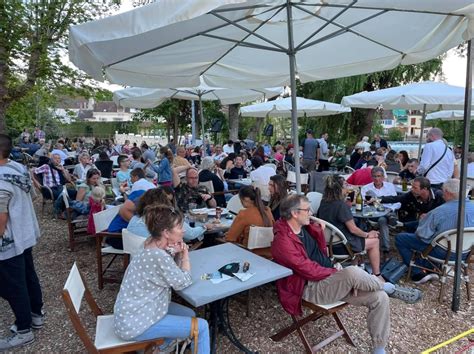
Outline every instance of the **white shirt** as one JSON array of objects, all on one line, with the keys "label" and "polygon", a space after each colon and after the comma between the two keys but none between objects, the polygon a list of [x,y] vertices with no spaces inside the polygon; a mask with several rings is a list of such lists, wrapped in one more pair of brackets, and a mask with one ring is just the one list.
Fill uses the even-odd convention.
[{"label": "white shirt", "polygon": [[270,177],[276,175],[276,171],[271,167],[269,167],[264,165],[249,173],[252,181],[257,183],[259,184],[266,185],[270,182]]},{"label": "white shirt", "polygon": [[474,162],[472,162],[467,165],[467,177],[470,178],[474,178]]},{"label": "white shirt", "polygon": [[[375,187],[374,183],[371,183],[366,185],[362,187],[361,192],[364,199],[366,194],[369,190],[373,192],[377,197],[388,196],[396,196],[397,194],[395,187],[392,183],[384,181],[382,187],[379,189]],[[389,203],[383,204],[384,207],[389,209],[396,210],[400,208],[401,207],[401,203],[397,202],[399,203]]]},{"label": "white shirt", "polygon": [[210,157],[212,157],[214,161],[219,161],[219,162],[223,160],[228,155],[224,152],[223,152],[218,155],[214,154]]},{"label": "white shirt", "polygon": [[364,148],[364,152],[369,151],[370,151],[370,148],[371,144],[365,141],[361,141],[356,144],[355,149],[360,148]]},{"label": "white shirt", "polygon": [[[443,183],[452,177],[454,170],[454,155],[451,149],[448,148],[443,158],[430,170],[426,176],[432,184],[436,184]],[[425,145],[421,156],[421,160],[417,170],[417,172],[424,174],[442,155],[444,153],[446,145],[442,139],[438,139]]]},{"label": "white shirt", "polygon": [[230,145],[226,144],[223,147],[223,152],[227,154],[234,153],[234,147],[233,145],[229,146]]},{"label": "white shirt", "polygon": [[146,191],[150,189],[156,188],[156,186],[155,185],[144,178],[137,180],[132,186],[131,191],[132,192],[142,190]]}]

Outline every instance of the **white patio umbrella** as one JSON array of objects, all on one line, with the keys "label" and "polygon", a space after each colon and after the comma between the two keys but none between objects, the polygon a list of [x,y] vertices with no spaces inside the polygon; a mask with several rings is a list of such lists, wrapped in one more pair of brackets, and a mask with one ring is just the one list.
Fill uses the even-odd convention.
[{"label": "white patio umbrella", "polygon": [[178,88],[156,89],[132,87],[121,90],[115,91],[113,97],[114,101],[118,104],[125,107],[142,108],[152,108],[157,106],[171,98],[187,100],[198,100],[201,119],[201,137],[204,144],[204,119],[202,101],[211,101],[218,100],[225,105],[246,102],[264,98],[271,98],[281,94],[284,88],[254,89],[233,89],[213,88],[201,83],[200,86],[193,88]]},{"label": "white patio umbrella", "polygon": [[[440,119],[444,121],[459,121],[464,119],[464,111],[462,110],[442,110],[444,111],[440,111],[427,114],[426,119],[427,120],[436,120]],[[471,119],[474,119],[474,111],[471,111]]]},{"label": "white patio umbrella", "polygon": [[[292,117],[292,107],[291,96],[283,99],[279,99],[242,107],[240,109],[241,116],[246,117],[264,117],[268,116],[275,117]],[[309,116],[322,116],[331,115],[348,112],[352,112],[350,108],[334,103],[297,97],[296,99],[297,105],[297,115],[298,117],[306,115]]]},{"label": "white patio umbrella", "polygon": [[450,109],[460,109],[464,107],[465,93],[465,88],[451,85],[443,83],[427,81],[428,82],[415,83],[384,89],[367,92],[367,91],[362,92],[352,95],[343,97],[341,103],[345,106],[361,108],[376,108],[381,107],[388,110],[393,109],[406,109],[419,110],[423,111],[418,156],[420,156],[426,112],[429,110]]},{"label": "white patio umbrella", "polygon": [[[442,0],[422,1],[400,0],[265,0],[186,0],[180,1],[159,1],[116,16],[71,27],[69,47],[71,61],[95,78],[128,85],[152,87],[168,87],[197,86],[201,75],[207,84],[216,87],[269,87],[290,85],[292,98],[292,131],[294,144],[298,146],[298,135],[296,99],[296,75],[303,82],[341,77],[391,69],[401,64],[412,64],[429,60],[474,37],[474,8],[472,0]],[[301,192],[298,158],[296,164],[297,191]]]}]

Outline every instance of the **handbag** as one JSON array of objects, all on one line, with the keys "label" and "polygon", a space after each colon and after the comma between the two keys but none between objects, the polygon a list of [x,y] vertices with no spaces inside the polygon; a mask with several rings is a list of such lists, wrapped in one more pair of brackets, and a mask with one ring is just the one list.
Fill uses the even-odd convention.
[{"label": "handbag", "polygon": [[395,284],[404,276],[408,269],[408,267],[403,263],[394,258],[389,258],[383,265],[381,270],[381,274],[384,279],[390,283]]}]

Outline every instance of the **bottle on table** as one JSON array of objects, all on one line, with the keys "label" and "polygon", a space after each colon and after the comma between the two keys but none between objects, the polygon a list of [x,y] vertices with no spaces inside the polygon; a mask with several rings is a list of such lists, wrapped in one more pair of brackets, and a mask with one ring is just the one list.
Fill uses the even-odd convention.
[{"label": "bottle on table", "polygon": [[357,193],[356,200],[356,204],[355,208],[356,212],[362,212],[363,208],[363,200],[360,188]]},{"label": "bottle on table", "polygon": [[402,180],[402,191],[405,192],[408,190],[407,181],[408,180],[404,177]]}]

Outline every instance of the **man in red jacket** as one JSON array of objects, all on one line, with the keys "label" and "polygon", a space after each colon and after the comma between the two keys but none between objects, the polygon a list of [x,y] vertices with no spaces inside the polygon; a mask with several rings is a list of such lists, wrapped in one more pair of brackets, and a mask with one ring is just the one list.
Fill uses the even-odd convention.
[{"label": "man in red jacket", "polygon": [[299,195],[290,195],[281,202],[280,207],[281,218],[274,226],[275,237],[271,248],[272,254],[276,262],[293,270],[293,275],[277,281],[278,296],[283,307],[287,312],[293,315],[302,315],[301,299],[317,304],[329,304],[340,300],[358,306],[365,306],[369,309],[368,320],[368,327],[373,343],[374,353],[385,353],[385,348],[390,334],[390,318],[389,299],[385,291],[394,293],[394,284],[381,282],[377,277],[370,275],[360,268],[352,266],[343,269],[338,263],[335,267],[327,256],[326,245],[323,230],[319,224],[310,222],[310,205],[306,197]]}]

